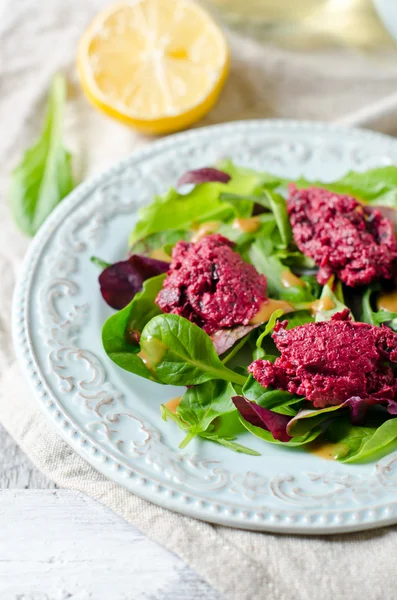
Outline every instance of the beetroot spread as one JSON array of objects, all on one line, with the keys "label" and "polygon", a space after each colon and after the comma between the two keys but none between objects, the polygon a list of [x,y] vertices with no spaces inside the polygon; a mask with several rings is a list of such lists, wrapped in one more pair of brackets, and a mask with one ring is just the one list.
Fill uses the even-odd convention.
[{"label": "beetroot spread", "polygon": [[247,325],[266,298],[266,279],[256,271],[253,266],[243,261],[239,254],[232,250],[233,243],[217,233],[205,237],[196,243],[178,242],[173,249],[171,266],[162,289],[156,299],[156,303],[164,312],[178,314],[197,324],[210,334],[221,328],[229,328],[236,325]]},{"label": "beetroot spread", "polygon": [[391,279],[397,256],[397,245],[391,221],[383,216],[378,210],[368,212],[352,197],[333,193],[320,188],[298,189],[291,183],[289,191],[288,208],[295,241],[301,252],[313,259],[319,267],[317,278],[320,284],[325,284],[334,272],[347,286],[353,286],[368,284],[378,278]]},{"label": "beetroot spread", "polygon": [[249,371],[264,388],[270,386],[303,396],[318,408],[340,404],[347,400],[351,400],[351,407],[361,401],[369,405],[383,402],[392,405],[397,393],[397,382],[389,361],[397,363],[397,335],[387,327],[377,327],[363,323],[349,320],[347,309],[328,321],[305,324],[286,331],[287,321],[277,323],[272,336],[281,355],[274,363],[264,360],[257,360],[249,366]]}]

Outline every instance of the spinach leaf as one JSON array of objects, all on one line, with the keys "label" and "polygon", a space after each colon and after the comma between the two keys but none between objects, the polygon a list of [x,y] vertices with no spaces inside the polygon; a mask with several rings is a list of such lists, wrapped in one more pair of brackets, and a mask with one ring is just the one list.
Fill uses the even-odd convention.
[{"label": "spinach leaf", "polygon": [[159,275],[144,282],[142,291],[137,293],[132,301],[125,308],[111,316],[103,325],[102,334],[102,342],[105,351],[114,363],[126,370],[151,380],[159,381],[153,370],[148,369],[142,359],[138,354],[140,347],[139,342],[142,330],[148,321],[162,312],[154,301],[163,284],[165,275]]},{"label": "spinach leaf", "polygon": [[368,417],[366,426],[360,426],[352,425],[348,417],[337,419],[328,426],[324,442],[328,450],[334,458],[342,462],[351,463],[377,459],[386,454],[396,449],[397,445],[397,418],[392,418],[382,422],[383,416],[375,413]]},{"label": "spinach leaf", "polygon": [[362,307],[361,320],[372,325],[379,326],[383,323],[386,323],[389,327],[395,331],[397,331],[397,313],[381,309],[375,312],[372,308],[371,300],[373,295],[380,290],[379,284],[373,284],[367,288],[362,297]]},{"label": "spinach leaf", "polygon": [[331,417],[340,416],[332,414],[337,411],[341,414],[347,413],[344,405],[336,405],[320,409],[302,409],[292,418],[287,427],[287,430],[290,435],[294,437],[303,435],[307,433],[311,430],[330,418]]},{"label": "spinach leaf", "polygon": [[241,453],[253,456],[260,456],[260,453],[234,441],[233,442],[234,438],[225,437],[221,437],[215,434],[207,433],[200,434],[200,437],[219,444],[225,447],[238,453]]},{"label": "spinach leaf", "polygon": [[378,427],[365,427],[351,426],[345,429],[345,433],[340,441],[350,449],[346,455],[341,457],[342,462],[351,463],[366,460],[371,457],[383,455],[397,448],[397,419],[393,418],[386,421]]},{"label": "spinach leaf", "polygon": [[130,254],[138,254],[150,256],[152,252],[157,251],[166,247],[172,246],[181,240],[188,240],[191,236],[191,232],[181,229],[172,229],[158,232],[149,235],[133,244],[130,248]]},{"label": "spinach leaf", "polygon": [[234,411],[221,414],[215,420],[223,420],[224,426],[214,428],[211,424],[207,430],[196,433],[191,431],[191,425],[181,418],[179,414],[174,413],[168,409],[166,405],[161,405],[161,412],[163,420],[167,421],[169,419],[173,420],[183,431],[190,431],[180,445],[181,448],[185,447],[195,435],[200,438],[222,445],[236,452],[259,457],[260,453],[234,441],[236,439],[235,432],[236,428],[233,420],[231,427],[229,422],[225,423],[225,418],[235,415],[237,420],[237,412],[233,406]]},{"label": "spinach leaf", "polygon": [[271,241],[263,235],[257,238],[249,250],[249,257],[251,262],[259,272],[267,277],[268,289],[268,296],[284,300],[292,304],[309,302],[314,300],[309,285],[303,280],[297,279],[297,284],[286,287],[284,282],[287,280],[292,281],[293,275],[290,269],[285,265],[281,261],[276,255],[272,253],[273,249]]},{"label": "spinach leaf", "polygon": [[26,150],[21,162],[12,172],[9,193],[9,197],[12,213],[17,224],[24,233],[33,236],[55,207],[74,187],[70,153],[65,150],[62,144],[63,119],[66,89],[65,79],[60,75],[55,75],[50,90],[49,101],[44,128],[37,142],[30,148]]},{"label": "spinach leaf", "polygon": [[143,329],[140,344],[143,352],[161,380],[165,383],[176,385],[197,385],[213,379],[220,379],[241,385],[245,383],[245,378],[224,366],[218,356],[211,340],[207,334],[197,326],[186,319],[174,314],[162,314],[150,320]]},{"label": "spinach leaf", "polygon": [[295,406],[302,402],[303,398],[294,395],[287,391],[268,388],[263,387],[250,375],[245,384],[242,392],[243,396],[252,401],[254,401],[262,407],[282,414],[294,416],[297,414],[299,406]]},{"label": "spinach leaf", "polygon": [[259,427],[255,426],[251,424],[246,421],[240,416],[240,420],[247,430],[251,432],[254,435],[262,439],[267,442],[281,445],[291,447],[299,446],[310,442],[317,438],[322,432],[321,428],[316,428],[312,430],[304,435],[291,438],[288,442],[284,442],[274,439],[271,433]]}]

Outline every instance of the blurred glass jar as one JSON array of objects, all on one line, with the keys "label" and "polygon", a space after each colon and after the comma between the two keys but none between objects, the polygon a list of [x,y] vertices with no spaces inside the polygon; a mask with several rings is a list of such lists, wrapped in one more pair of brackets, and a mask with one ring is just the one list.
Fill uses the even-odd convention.
[{"label": "blurred glass jar", "polygon": [[391,45],[392,41],[376,14],[372,0],[203,0],[211,8],[231,27],[260,39],[264,39],[287,45],[308,47],[322,45],[350,45],[370,48]]}]

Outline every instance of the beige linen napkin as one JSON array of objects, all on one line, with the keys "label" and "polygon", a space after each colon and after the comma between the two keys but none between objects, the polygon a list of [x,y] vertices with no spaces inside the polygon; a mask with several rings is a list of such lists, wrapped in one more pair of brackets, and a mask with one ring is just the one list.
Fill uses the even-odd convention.
[{"label": "beige linen napkin", "polygon": [[[5,191],[9,169],[20,157],[22,149],[37,135],[51,74],[62,68],[71,83],[65,134],[84,176],[101,169],[148,141],[127,128],[103,117],[90,108],[82,97],[75,77],[74,58],[78,37],[91,17],[106,3],[102,0],[51,0],[39,2],[32,0],[3,0],[0,24],[0,112],[1,118],[0,155],[0,421],[37,466],[60,486],[82,491],[107,505],[152,538],[179,555],[230,600],[248,600],[267,597],[273,600],[308,600],[316,597],[335,600],[339,598],[383,600],[395,597],[397,578],[395,559],[397,527],[355,535],[310,538],[245,532],[206,524],[167,511],[138,498],[105,478],[78,456],[56,433],[40,412],[15,363],[11,340],[10,321],[11,297],[16,274],[27,244],[12,223],[6,203]],[[392,94],[397,88],[397,63],[394,56],[364,57],[352,50],[323,50],[315,54],[296,53],[241,40],[232,36],[234,58],[231,76],[220,102],[203,124],[244,118],[273,116],[335,120]],[[394,132],[389,105],[382,127]]]}]

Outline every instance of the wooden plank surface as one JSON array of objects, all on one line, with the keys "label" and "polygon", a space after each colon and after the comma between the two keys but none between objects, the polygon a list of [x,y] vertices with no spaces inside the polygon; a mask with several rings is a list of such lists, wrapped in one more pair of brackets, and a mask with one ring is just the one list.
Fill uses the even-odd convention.
[{"label": "wooden plank surface", "polygon": [[54,489],[54,485],[39,473],[0,425],[0,600],[221,600],[221,596],[196,575],[183,561],[143,535],[108,509],[83,494],[67,490]]},{"label": "wooden plank surface", "polygon": [[14,489],[38,489],[53,488],[56,486],[42,474],[31,462],[16,444],[0,423],[0,490],[9,488]]}]

